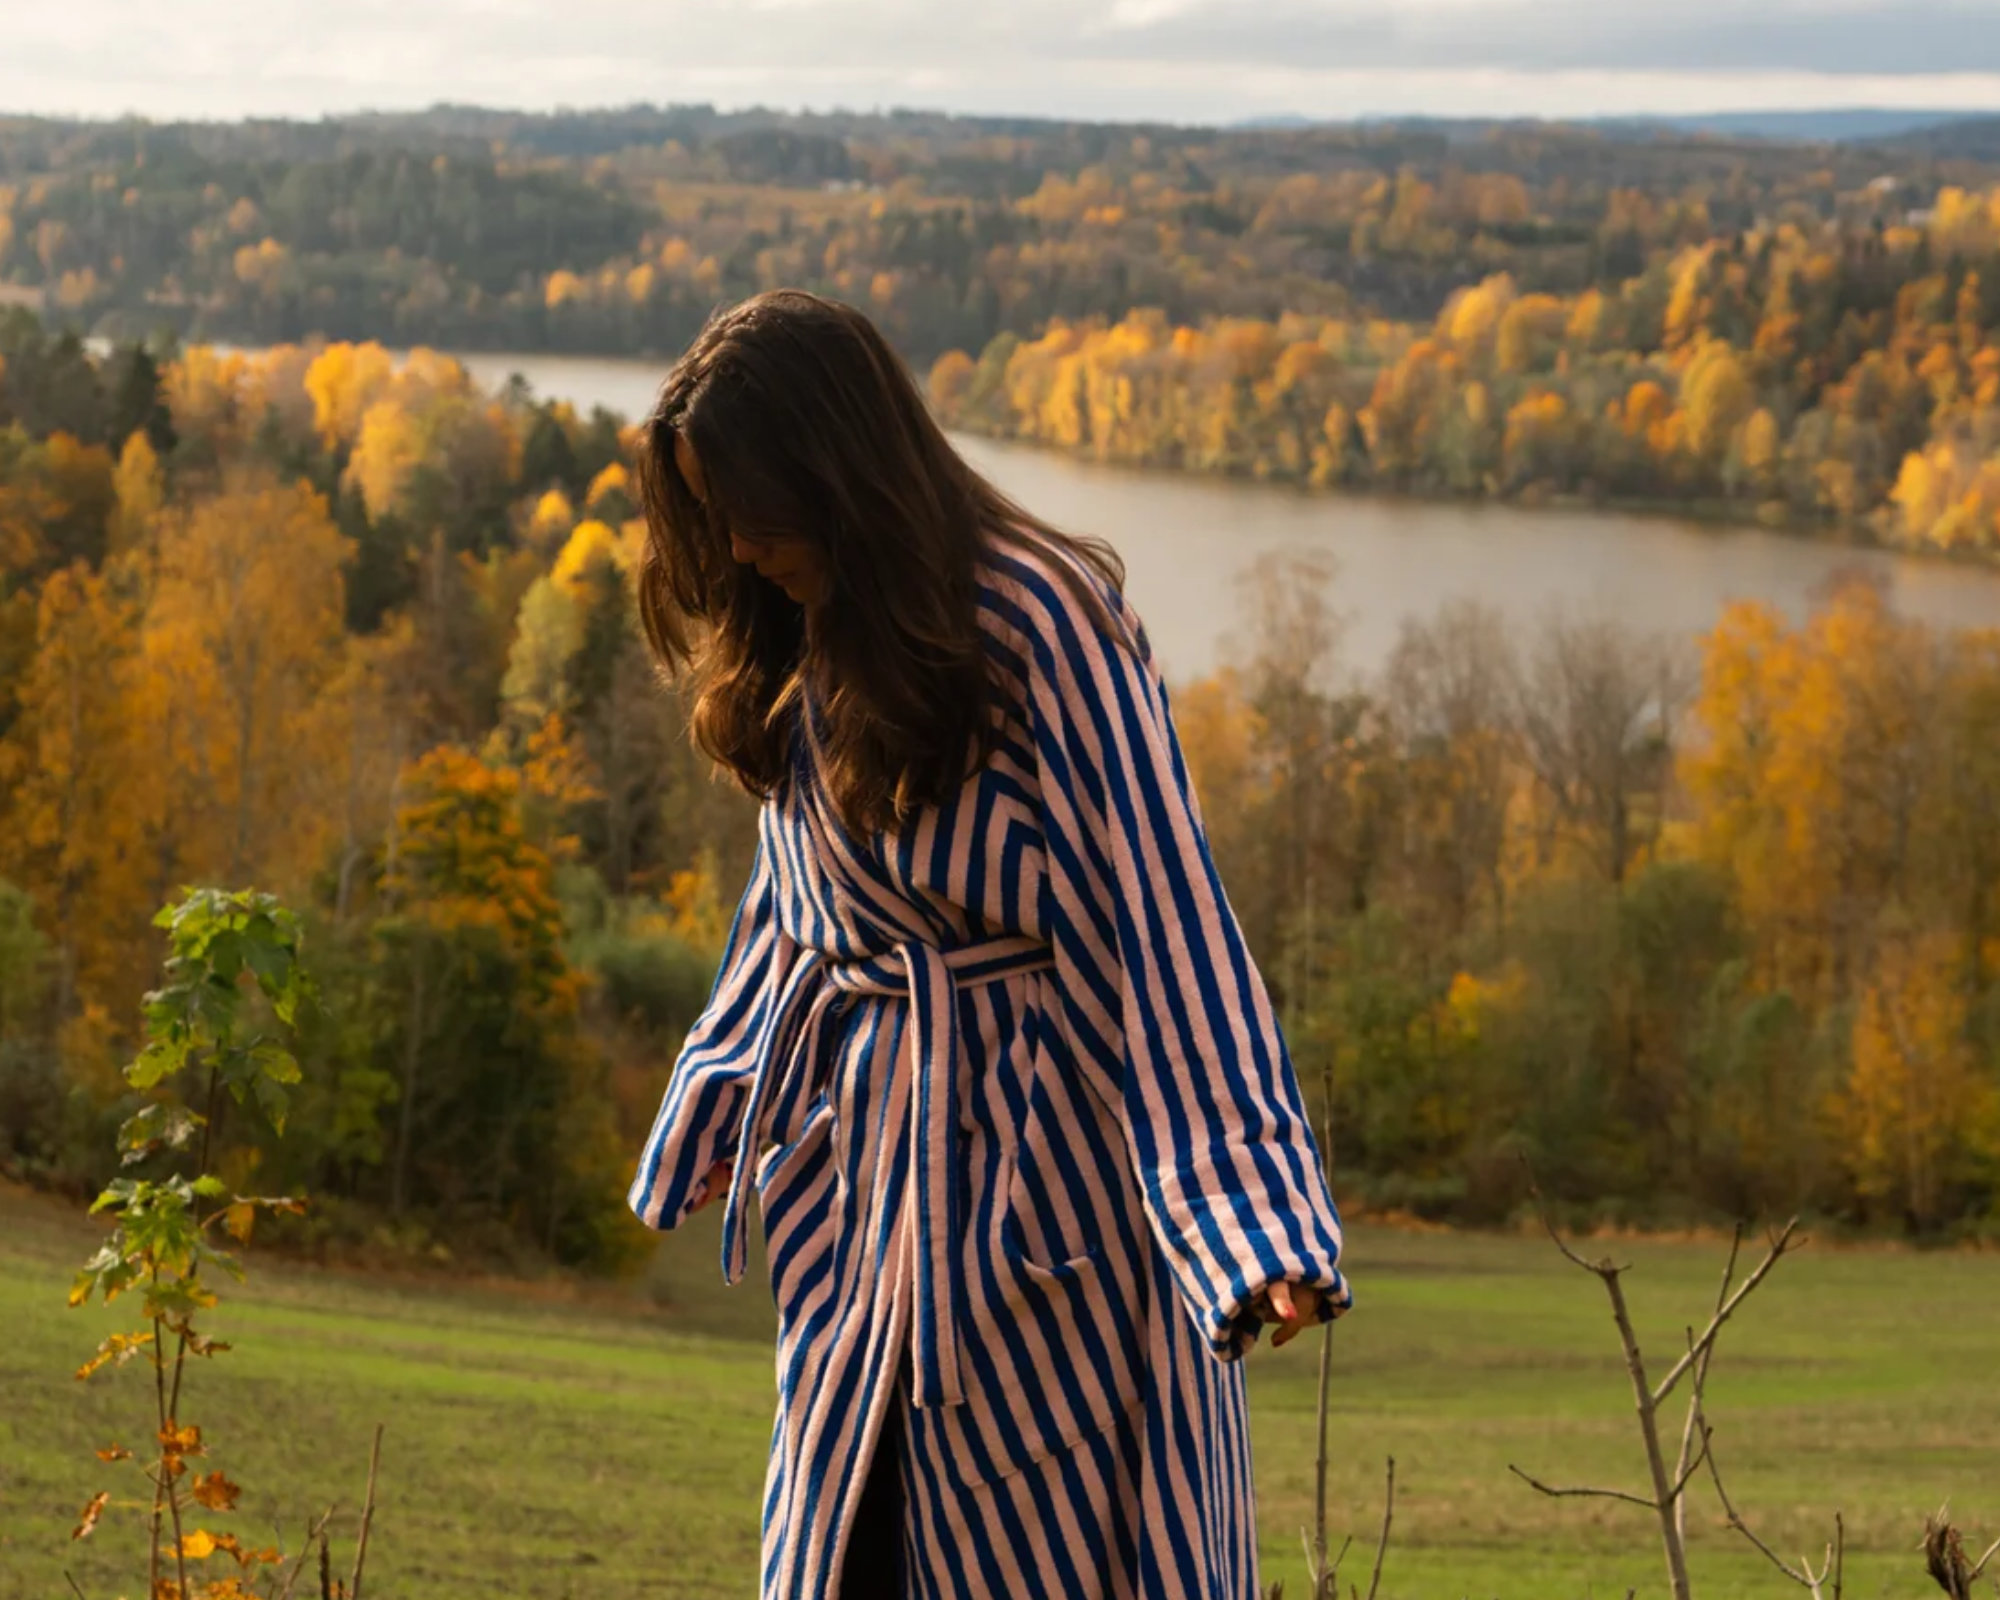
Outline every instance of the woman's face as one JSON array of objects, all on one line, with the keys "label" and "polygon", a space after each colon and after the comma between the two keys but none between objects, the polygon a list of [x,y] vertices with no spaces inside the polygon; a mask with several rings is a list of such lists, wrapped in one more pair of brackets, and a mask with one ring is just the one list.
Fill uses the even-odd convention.
[{"label": "woman's face", "polygon": [[[733,526],[728,529],[731,555],[739,563],[751,566],[798,604],[816,602],[823,590],[825,573],[819,551],[807,540],[796,536],[774,535],[748,535]],[[699,459],[685,434],[675,434],[675,463],[690,492],[706,506],[708,494]]]}]

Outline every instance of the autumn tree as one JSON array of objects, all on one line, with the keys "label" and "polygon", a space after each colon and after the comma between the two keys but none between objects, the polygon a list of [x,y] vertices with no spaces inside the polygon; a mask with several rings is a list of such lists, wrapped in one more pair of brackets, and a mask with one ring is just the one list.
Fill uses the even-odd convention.
[{"label": "autumn tree", "polygon": [[1832,1104],[1857,1197],[1870,1212],[1886,1209],[1918,1230],[1931,1230],[1964,1208],[1964,1187],[1988,1191],[2000,1169],[2000,1083],[1990,1070],[1982,1072],[1967,1027],[1966,992],[1956,980],[1957,955],[1948,936],[1920,935],[1903,929],[1879,941],[1874,971],[1864,985],[1854,1014],[1851,1071]]},{"label": "autumn tree", "polygon": [[514,1222],[551,1248],[583,1255],[610,1248],[609,1214],[617,1202],[610,1129],[594,1107],[598,1064],[573,1029],[579,985],[562,952],[562,917],[554,895],[552,861],[525,836],[519,814],[521,776],[444,746],[416,762],[404,778],[404,803],[385,849],[382,891],[390,911],[373,929],[376,957],[369,985],[380,1050],[400,1086],[388,1176],[388,1204],[398,1213],[414,1205]]},{"label": "autumn tree", "polygon": [[310,864],[311,832],[290,825],[303,780],[319,755],[296,744],[308,711],[338,666],[342,637],[342,567],[350,548],[333,525],[325,501],[307,487],[244,479],[184,510],[164,526],[141,639],[134,713],[160,737],[159,828],[178,835],[178,870],[241,881],[254,872],[263,882],[290,883]]},{"label": "autumn tree", "polygon": [[38,598],[33,665],[20,692],[20,715],[0,745],[0,794],[5,796],[0,848],[6,872],[45,908],[56,943],[56,1005],[59,1016],[69,1016],[85,998],[104,998],[114,990],[151,908],[149,895],[132,880],[135,837],[132,776],[136,728],[124,682],[138,630],[139,600],[130,572],[96,573],[78,564],[49,578]]}]

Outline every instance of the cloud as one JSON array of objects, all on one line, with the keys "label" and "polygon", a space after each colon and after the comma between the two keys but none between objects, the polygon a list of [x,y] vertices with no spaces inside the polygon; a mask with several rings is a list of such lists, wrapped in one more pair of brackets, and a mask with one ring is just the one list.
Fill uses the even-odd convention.
[{"label": "cloud", "polygon": [[1359,0],[1208,0],[1163,11],[1149,23],[1079,43],[1110,56],[1331,68],[1498,68],[1529,71],[1592,68],[1634,71],[1809,71],[1833,74],[1922,74],[1952,71],[2000,71],[2000,9],[1990,0],[1724,0],[1631,4],[1592,0],[1405,0],[1388,4]]},{"label": "cloud", "polygon": [[908,103],[968,111],[1199,121],[1290,111],[1326,116],[1407,112],[1576,115],[1775,106],[2000,104],[2000,5],[1994,0],[1195,0],[673,0],[176,0],[78,0],[16,7],[0,63],[0,109],[158,115],[299,115],[455,101],[531,107],[681,100],[868,108]]}]

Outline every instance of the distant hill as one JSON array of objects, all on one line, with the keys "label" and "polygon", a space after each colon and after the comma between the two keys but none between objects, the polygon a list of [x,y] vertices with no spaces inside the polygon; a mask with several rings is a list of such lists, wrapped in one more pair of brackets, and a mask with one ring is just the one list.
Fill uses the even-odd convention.
[{"label": "distant hill", "polygon": [[1352,127],[1395,127],[1429,130],[1455,140],[1484,138],[1496,129],[1569,126],[1590,129],[1616,137],[1652,137],[1664,132],[1706,134],[1725,138],[1794,143],[1879,143],[1892,140],[1935,141],[1940,148],[1925,153],[1957,155],[1962,129],[1976,141],[1964,159],[1995,160],[2000,122],[1988,113],[1968,110],[1848,108],[1800,111],[1738,111],[1680,116],[1654,115],[1567,119],[1396,117],[1348,119],[1317,119],[1297,114],[1274,114],[1238,120],[1229,127],[1244,131],[1290,131]]},{"label": "distant hill", "polygon": [[[472,349],[639,354],[680,350],[714,305],[787,282],[866,302],[914,361],[1039,334],[1051,320],[1114,319],[1146,306],[1190,327],[1211,318],[1358,317],[1426,323],[1461,289],[1503,272],[1517,293],[1573,297],[1592,287],[1665,309],[1665,271],[1694,241],[1731,251],[1779,217],[1827,226],[1827,252],[1934,205],[1941,188],[2000,186],[2000,118],[1959,118],[1913,128],[1887,112],[1574,124],[1528,119],[1376,119],[1218,128],[954,116],[931,110],[802,114],[690,104],[533,113],[464,105],[303,121],[97,122],[0,115],[0,310],[33,310],[107,338],[166,327],[188,339],[264,345],[327,336]],[[1837,311],[1881,303],[1863,245]]]},{"label": "distant hill", "polygon": [[1981,118],[1984,114],[1975,111],[1851,108],[1802,111],[1741,111],[1688,116],[1617,119],[1645,126],[1667,126],[1686,131],[1713,133],[1729,137],[1812,143],[1877,142],[1921,131],[1940,130]]},{"label": "distant hill", "polygon": [[1986,115],[1907,132],[1886,142],[1895,152],[1937,160],[1988,163],[2000,162],[2000,116]]}]

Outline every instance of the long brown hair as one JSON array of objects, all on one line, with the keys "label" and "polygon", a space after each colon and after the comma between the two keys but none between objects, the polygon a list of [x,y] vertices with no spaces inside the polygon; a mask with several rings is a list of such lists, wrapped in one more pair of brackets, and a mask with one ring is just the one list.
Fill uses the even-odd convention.
[{"label": "long brown hair", "polygon": [[[644,427],[637,480],[650,535],[638,587],[646,636],[669,673],[690,670],[696,689],[691,726],[698,745],[758,796],[777,794],[793,774],[794,742],[808,704],[819,770],[842,820],[860,832],[892,826],[920,806],[944,801],[991,750],[994,705],[977,610],[976,562],[983,545],[1008,540],[1072,558],[1055,564],[1102,616],[1106,608],[1082,575],[1088,569],[1121,590],[1123,563],[1102,541],[1066,535],[1027,512],[963,462],[933,418],[910,374],[869,319],[851,307],[802,291],[773,290],[715,314],[672,370]],[[730,555],[729,530],[808,540],[826,577],[823,597],[807,609]],[[695,496],[676,464],[675,436],[685,434],[699,464],[705,499]]]}]

